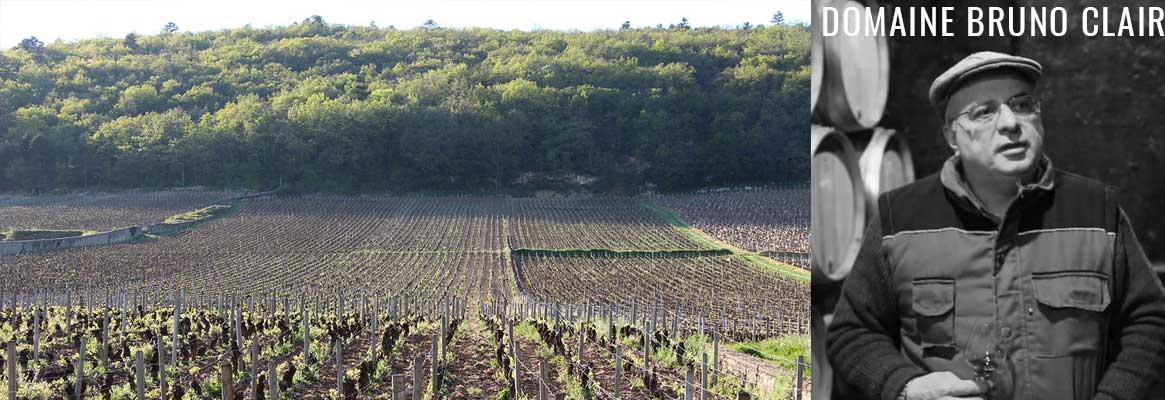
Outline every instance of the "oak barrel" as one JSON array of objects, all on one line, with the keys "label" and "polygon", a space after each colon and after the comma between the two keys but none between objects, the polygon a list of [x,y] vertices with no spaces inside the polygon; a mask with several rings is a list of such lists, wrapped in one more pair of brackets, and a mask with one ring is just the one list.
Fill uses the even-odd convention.
[{"label": "oak barrel", "polygon": [[911,153],[905,139],[894,130],[889,129],[877,128],[862,152],[859,163],[869,209],[876,210],[877,196],[883,193],[915,181],[915,173]]},{"label": "oak barrel", "polygon": [[812,126],[811,186],[811,239],[813,280],[821,282],[841,280],[848,274],[860,248],[866,219],[867,201],[861,179],[858,158],[850,141],[844,133],[829,127]]},{"label": "oak barrel", "polygon": [[859,29],[858,35],[846,36],[843,21],[847,9],[857,10],[864,20],[866,15],[877,10],[879,6],[872,0],[865,0],[866,5],[852,0],[823,0],[819,3],[838,9],[837,34],[830,36],[822,35],[824,55],[823,59],[824,67],[818,104],[814,112],[814,120],[847,132],[874,128],[882,118],[889,90],[889,48],[885,36],[866,35],[865,29]]}]

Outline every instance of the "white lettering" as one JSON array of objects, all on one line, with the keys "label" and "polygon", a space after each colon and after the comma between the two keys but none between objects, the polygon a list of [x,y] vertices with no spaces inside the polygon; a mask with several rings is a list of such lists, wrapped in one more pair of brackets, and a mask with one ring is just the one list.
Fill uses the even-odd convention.
[{"label": "white lettering", "polygon": [[1155,7],[1149,7],[1149,36],[1165,36],[1165,29],[1162,28],[1162,22],[1165,21],[1165,8]]},{"label": "white lettering", "polygon": [[1047,13],[1045,8],[1041,7],[1038,13],[1033,9],[1031,15],[1031,36],[1046,36],[1046,31]]},{"label": "white lettering", "polygon": [[909,7],[909,19],[911,22],[908,27],[909,29],[909,36],[915,37],[915,30],[917,23],[914,22],[917,21],[915,13],[915,7]]},{"label": "white lettering", "polygon": [[867,17],[866,20],[866,36],[884,36],[884,8],[879,7],[877,10],[877,14],[875,14],[868,9],[865,13]]},{"label": "white lettering", "polygon": [[1125,32],[1128,31],[1127,36],[1133,36],[1134,30],[1132,19],[1128,8],[1123,6],[1117,36],[1126,36]]},{"label": "white lettering", "polygon": [[1097,35],[1097,30],[1095,25],[1090,23],[1090,20],[1096,18],[1098,14],[1098,10],[1094,7],[1086,7],[1082,13],[1082,31],[1084,35],[1092,37]]},{"label": "white lettering", "polygon": [[968,7],[968,14],[967,21],[968,31],[967,35],[975,37],[982,35],[984,27],[982,21],[982,9],[977,7]]},{"label": "white lettering", "polygon": [[988,36],[996,36],[997,31],[999,36],[1003,36],[1004,32],[1003,23],[1004,15],[1002,7],[989,7],[988,12],[989,16],[988,29]]},{"label": "white lettering", "polygon": [[947,37],[954,36],[953,32],[949,31],[949,26],[953,21],[953,17],[951,17],[949,13],[953,11],[954,7],[942,7],[942,36]]},{"label": "white lettering", "polygon": [[1102,7],[1100,11],[1101,11],[1101,28],[1103,36],[1108,37],[1115,36],[1115,34],[1111,32],[1108,19],[1108,13],[1109,9],[1106,7]]},{"label": "white lettering", "polygon": [[930,8],[928,12],[928,8],[924,8],[921,10],[922,16],[922,35],[933,36],[937,36],[937,31],[936,26],[938,22],[937,20],[938,14],[936,9]]},{"label": "white lettering", "polygon": [[[1014,9],[1012,8],[1008,8],[1008,33],[1014,37],[1023,36],[1026,32],[1027,20],[1025,19],[1027,7],[1018,7],[1019,18],[1015,18],[1013,13]],[[1033,12],[1033,19],[1036,14],[1037,13]]]},{"label": "white lettering", "polygon": [[1140,22],[1138,25],[1138,36],[1144,36],[1145,34],[1144,30],[1145,26],[1145,14],[1144,16],[1145,10],[1143,7],[1138,7],[1138,21]]},{"label": "white lettering", "polygon": [[[1064,36],[1067,32],[1067,11],[1062,7],[1055,7],[1052,11],[1052,33],[1056,36]],[[1058,27],[1057,22],[1059,22]]]},{"label": "white lettering", "polygon": [[900,8],[896,8],[893,14],[890,32],[890,36],[906,36],[906,25],[903,20],[903,17],[901,13]]},{"label": "white lettering", "polygon": [[[842,29],[847,36],[858,36],[861,32],[861,24],[863,20],[861,17],[861,12],[858,8],[848,7],[843,12],[842,17],[843,25]],[[851,26],[850,22],[853,22],[853,31],[849,30]],[[851,19],[851,11],[854,15]]]},{"label": "white lettering", "polygon": [[838,15],[836,7],[827,6],[822,8],[822,21],[823,35],[828,37],[836,35],[838,22]]}]

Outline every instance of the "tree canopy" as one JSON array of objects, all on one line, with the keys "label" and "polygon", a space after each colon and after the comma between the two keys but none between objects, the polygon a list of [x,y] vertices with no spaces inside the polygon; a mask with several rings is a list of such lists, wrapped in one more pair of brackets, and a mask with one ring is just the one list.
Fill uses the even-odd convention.
[{"label": "tree canopy", "polygon": [[668,191],[710,185],[805,181],[809,173],[809,34],[805,25],[754,27],[750,29],[697,28],[689,29],[629,28],[598,32],[522,31],[438,28],[435,22],[411,30],[330,24],[315,16],[286,27],[191,33],[169,25],[159,34],[94,39],[46,45],[33,38],[0,54],[0,187],[21,189],[197,185],[266,188],[288,185],[335,191],[394,190],[498,191],[538,177],[588,177],[602,189],[635,190],[652,185]]}]

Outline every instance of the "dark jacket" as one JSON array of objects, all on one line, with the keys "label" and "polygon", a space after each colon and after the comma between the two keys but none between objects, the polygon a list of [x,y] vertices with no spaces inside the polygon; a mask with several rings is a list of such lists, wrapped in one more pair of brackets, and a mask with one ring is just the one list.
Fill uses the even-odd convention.
[{"label": "dark jacket", "polygon": [[1142,399],[1165,366],[1165,295],[1112,192],[1096,181],[1055,170],[1045,156],[1037,182],[1023,187],[1002,221],[987,212],[967,187],[955,157],[950,158],[940,173],[879,196],[878,211],[867,228],[861,253],[844,285],[827,337],[828,356],[839,377],[874,398],[894,399],[910,379],[934,371],[951,371],[964,380],[975,376],[963,351],[975,327],[994,322],[998,340],[1007,355],[1005,362],[1014,377],[1014,399]]}]

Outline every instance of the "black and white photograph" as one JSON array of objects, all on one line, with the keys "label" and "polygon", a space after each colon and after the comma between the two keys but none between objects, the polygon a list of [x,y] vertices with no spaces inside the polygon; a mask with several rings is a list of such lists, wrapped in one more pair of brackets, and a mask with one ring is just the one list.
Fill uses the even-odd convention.
[{"label": "black and white photograph", "polygon": [[[1160,280],[1165,273],[1165,132],[1165,95],[1165,30],[1159,29],[1165,10],[1151,1],[952,1],[937,3],[825,0],[814,3],[812,169],[812,362],[815,399],[1165,399],[1165,291]],[[940,28],[894,31],[895,15],[907,16],[904,25],[926,26],[927,12],[942,15],[929,21]],[[866,23],[885,17],[883,31],[866,31]],[[943,24],[952,27],[949,37],[941,33]]]}]

